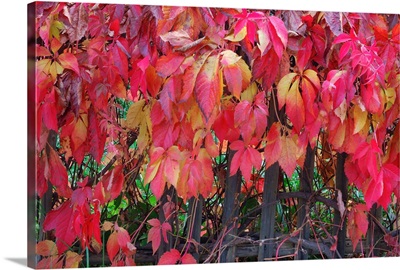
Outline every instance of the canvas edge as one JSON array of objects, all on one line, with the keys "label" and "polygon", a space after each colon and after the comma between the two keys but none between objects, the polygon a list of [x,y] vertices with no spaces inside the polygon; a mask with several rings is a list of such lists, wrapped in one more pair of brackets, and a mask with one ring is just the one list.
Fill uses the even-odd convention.
[{"label": "canvas edge", "polygon": [[37,213],[36,200],[36,160],[35,156],[36,150],[35,144],[36,132],[36,117],[35,101],[36,97],[35,84],[36,80],[35,77],[35,16],[36,2],[27,3],[27,211],[27,266],[31,268],[36,268],[37,264],[36,251],[35,252],[36,242],[35,217]]}]

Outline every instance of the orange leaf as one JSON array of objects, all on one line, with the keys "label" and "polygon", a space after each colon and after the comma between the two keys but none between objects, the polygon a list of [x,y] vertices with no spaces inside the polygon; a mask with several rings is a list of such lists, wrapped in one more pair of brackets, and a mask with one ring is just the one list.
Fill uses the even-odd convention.
[{"label": "orange leaf", "polygon": [[62,67],[73,70],[75,72],[79,75],[80,73],[79,69],[79,65],[77,59],[74,54],[66,52],[60,55],[59,54],[58,60],[60,63]]},{"label": "orange leaf", "polygon": [[37,242],[36,249],[36,253],[37,255],[46,256],[51,256],[58,255],[58,250],[56,245],[53,241],[47,240],[45,240],[38,243]]},{"label": "orange leaf", "polygon": [[303,99],[299,91],[299,78],[297,78],[293,83],[286,97],[286,112],[293,125],[294,129],[295,132],[300,133],[301,130],[304,125],[305,119],[305,109]]},{"label": "orange leaf", "polygon": [[207,60],[202,67],[197,77],[194,90],[196,100],[203,114],[207,121],[210,118],[213,111],[220,103],[220,100],[222,96],[222,79],[219,68],[219,63],[217,55],[212,55],[207,58]]},{"label": "orange leaf", "polygon": [[296,167],[296,157],[297,147],[294,141],[290,137],[282,136],[281,139],[282,151],[279,159],[279,163],[282,168],[290,179]]},{"label": "orange leaf", "polygon": [[118,236],[117,232],[114,231],[109,237],[107,243],[107,252],[111,262],[114,258],[119,251],[120,248],[118,242]]}]

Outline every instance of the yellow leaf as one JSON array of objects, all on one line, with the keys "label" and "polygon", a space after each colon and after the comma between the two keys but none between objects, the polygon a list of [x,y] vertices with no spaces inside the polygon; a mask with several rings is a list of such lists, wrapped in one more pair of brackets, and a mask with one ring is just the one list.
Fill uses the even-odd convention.
[{"label": "yellow leaf", "polygon": [[298,74],[296,73],[290,73],[286,75],[279,81],[277,88],[277,94],[279,106],[279,110],[280,109],[285,105],[286,101],[286,97],[290,89],[294,79]]},{"label": "yellow leaf", "polygon": [[247,26],[243,27],[235,36],[233,32],[224,38],[227,40],[234,42],[238,42],[244,39],[247,34],[247,27],[245,27]]},{"label": "yellow leaf", "polygon": [[66,259],[65,268],[78,268],[79,266],[79,264],[82,260],[82,255],[80,255],[74,252],[68,251],[66,253]]},{"label": "yellow leaf", "polygon": [[242,102],[244,100],[251,102],[249,103],[252,103],[254,98],[257,93],[257,86],[255,82],[254,82],[248,86],[241,94],[241,98]]},{"label": "yellow leaf", "polygon": [[145,100],[143,99],[132,104],[128,110],[126,120],[126,126],[131,129],[135,129],[138,128],[143,118],[143,108],[145,105]]},{"label": "yellow leaf", "polygon": [[386,88],[388,89],[384,89],[384,93],[386,98],[386,106],[385,111],[387,111],[395,104],[396,96],[396,92],[394,88]]},{"label": "yellow leaf", "polygon": [[365,125],[367,121],[368,112],[365,109],[364,111],[357,105],[355,105],[354,108],[353,112],[354,120],[354,129],[353,134],[355,134],[362,130]]}]

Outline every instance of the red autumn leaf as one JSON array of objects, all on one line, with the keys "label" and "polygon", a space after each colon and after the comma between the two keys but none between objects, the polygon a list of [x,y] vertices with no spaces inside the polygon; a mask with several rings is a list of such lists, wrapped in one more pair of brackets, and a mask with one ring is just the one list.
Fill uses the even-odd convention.
[{"label": "red autumn leaf", "polygon": [[232,142],[238,139],[240,135],[239,129],[235,127],[234,122],[234,108],[228,108],[226,109],[221,111],[219,115],[215,121],[213,127],[217,137],[218,137],[219,141],[227,140],[231,142]]},{"label": "red autumn leaf", "polygon": [[59,57],[57,58],[60,63],[62,67],[73,70],[75,73],[79,75],[80,73],[78,61],[75,55],[71,53],[66,52],[64,53],[59,55]]},{"label": "red autumn leaf", "polygon": [[171,249],[171,250],[166,252],[161,256],[159,260],[158,265],[173,265],[178,263],[181,258],[180,252],[179,251],[175,249]]},{"label": "red autumn leaf", "polygon": [[268,168],[273,164],[279,160],[282,150],[282,143],[281,136],[280,125],[278,122],[274,122],[276,123],[273,123],[270,129],[267,134],[266,141],[267,139],[267,143],[265,147],[264,154],[265,159],[266,163],[266,168]]},{"label": "red autumn leaf", "polygon": [[279,160],[279,164],[289,178],[291,177],[296,167],[296,162],[297,158],[296,157],[297,147],[295,143],[292,138],[284,136],[280,136],[281,144],[281,154]]},{"label": "red autumn leaf", "polygon": [[49,256],[51,257],[42,258],[44,259],[40,260],[36,266],[37,269],[61,269],[63,265],[63,261],[61,257],[60,259],[60,256]]},{"label": "red autumn leaf", "polygon": [[92,106],[89,110],[89,126],[88,128],[90,141],[89,139],[90,151],[90,152],[93,157],[96,161],[98,163],[100,163],[104,152],[104,148],[106,140],[106,136],[105,132],[101,129],[97,114],[95,112],[93,108]]},{"label": "red autumn leaf", "polygon": [[196,260],[191,254],[188,253],[184,254],[181,258],[181,263],[184,264],[196,264],[197,262]]},{"label": "red autumn leaf", "polygon": [[355,250],[359,241],[363,235],[365,236],[367,232],[368,228],[368,218],[366,214],[367,209],[365,205],[361,204],[357,205],[351,209],[348,215],[348,221],[347,232],[352,242],[353,246],[353,250]]},{"label": "red autumn leaf", "polygon": [[391,195],[395,190],[397,186],[398,189],[398,184],[400,183],[399,178],[400,180],[400,171],[399,167],[398,167],[393,164],[384,164],[381,168],[382,179],[383,187],[382,195],[377,201],[383,208],[387,209],[387,208],[391,201]]},{"label": "red autumn leaf", "polygon": [[115,230],[109,237],[107,243],[107,251],[110,261],[113,261],[115,257],[119,251],[120,247],[118,241],[118,234]]},{"label": "red autumn leaf", "polygon": [[46,231],[55,230],[56,242],[59,254],[60,254],[67,250],[73,243],[77,236],[74,231],[73,226],[73,206],[71,201],[66,201],[58,208],[49,212],[46,216],[43,225],[43,229]]},{"label": "red autumn leaf", "polygon": [[210,118],[212,113],[216,106],[220,105],[220,101],[222,94],[222,78],[219,72],[219,63],[217,55],[210,55],[200,70],[196,80],[194,91],[197,102],[206,120]]},{"label": "red autumn leaf", "polygon": [[214,178],[214,174],[212,168],[212,160],[210,156],[205,148],[200,148],[197,155],[195,159],[191,157],[186,158],[182,169],[177,188],[178,194],[182,197],[185,202],[189,198],[193,197],[197,198],[200,193],[203,197],[208,197],[211,192]]},{"label": "red autumn leaf", "polygon": [[69,188],[68,176],[66,168],[63,164],[57,152],[51,147],[49,147],[48,165],[49,167],[49,174],[45,175],[46,178],[56,187],[57,187],[59,194],[64,197],[69,198],[71,197],[72,191],[70,187]]},{"label": "red autumn leaf", "polygon": [[45,171],[47,166],[48,166],[47,158],[44,153],[40,158],[37,158],[37,169],[36,176],[37,182],[36,187],[36,191],[39,197],[42,198],[42,196],[46,193],[48,189],[48,185],[47,181],[45,177]]},{"label": "red autumn leaf", "polygon": [[220,62],[221,62],[223,69],[224,76],[229,90],[236,98],[240,99],[240,94],[243,90],[247,88],[250,82],[251,74],[249,68],[245,62],[237,54],[230,50],[226,50],[221,53],[222,57]]},{"label": "red autumn leaf", "polygon": [[366,204],[367,209],[370,209],[374,203],[375,203],[379,200],[383,193],[383,175],[382,170],[376,177],[372,178],[368,182],[368,186],[366,191],[364,195],[364,197]]},{"label": "red autumn leaf", "polygon": [[279,60],[281,59],[283,52],[287,45],[288,41],[288,33],[286,28],[283,22],[280,18],[273,16],[269,16],[266,21],[264,20],[259,20],[257,21],[259,29],[259,40],[261,33],[262,37],[260,41],[262,41],[267,44],[259,44],[263,49],[262,53],[264,53],[266,47],[267,49],[270,41]]},{"label": "red autumn leaf", "polygon": [[162,56],[157,60],[156,67],[155,65],[156,70],[161,77],[165,78],[171,75],[176,71],[185,59],[185,57],[179,54],[173,53],[171,53],[164,56]]},{"label": "red autumn leaf", "polygon": [[304,72],[303,71],[310,59],[313,49],[313,43],[310,37],[306,37],[303,41],[298,52],[297,59],[297,65],[299,69],[300,72]]},{"label": "red autumn leaf", "polygon": [[37,255],[46,256],[53,256],[58,255],[58,250],[56,244],[52,241],[48,240],[44,240],[36,244],[36,253]]},{"label": "red autumn leaf", "polygon": [[47,128],[56,131],[58,130],[57,109],[56,107],[55,90],[52,90],[51,92],[46,95],[45,100],[41,108],[42,110],[43,123],[45,124]]},{"label": "red autumn leaf", "polygon": [[78,206],[82,206],[89,201],[93,200],[92,199],[92,188],[90,187],[81,187],[76,189],[75,189],[72,194],[71,201],[73,204],[77,204]]},{"label": "red autumn leaf", "polygon": [[250,146],[245,146],[244,141],[236,141],[231,144],[230,148],[237,151],[233,157],[231,162],[230,175],[234,175],[237,171],[239,167],[245,180],[249,181],[251,177],[253,165],[258,171],[261,167],[262,160],[261,155],[257,150]]},{"label": "red autumn leaf", "polygon": [[304,125],[305,119],[305,111],[304,102],[299,89],[300,78],[294,73],[289,73],[283,77],[280,81],[278,85],[278,96],[279,108],[282,108],[285,103],[286,105],[286,112],[294,127],[295,132],[299,134],[301,130]]},{"label": "red autumn leaf", "polygon": [[153,227],[149,230],[148,235],[148,242],[152,242],[153,255],[157,251],[161,243],[161,237],[163,237],[164,242],[168,244],[167,232],[172,230],[171,226],[168,222],[164,222],[162,225],[161,222],[157,219],[150,219],[152,220],[148,220],[148,223]]},{"label": "red autumn leaf", "polygon": [[96,187],[101,183],[104,190],[101,192],[104,192],[106,201],[110,201],[115,199],[119,196],[122,191],[124,183],[124,176],[122,172],[123,168],[123,166],[118,164],[115,168],[105,174],[102,179],[101,182],[98,183]]}]

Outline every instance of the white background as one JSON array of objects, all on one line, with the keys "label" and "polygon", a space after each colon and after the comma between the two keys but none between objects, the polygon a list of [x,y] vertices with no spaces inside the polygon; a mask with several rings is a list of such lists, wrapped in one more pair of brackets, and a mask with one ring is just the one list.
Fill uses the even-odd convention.
[{"label": "white background", "polygon": [[[0,71],[1,84],[0,93],[0,137],[0,182],[0,269],[25,269],[27,244],[26,227],[27,221],[26,182],[27,146],[26,142],[27,124],[26,109],[27,105],[26,66],[26,27],[27,23],[26,14],[28,1],[9,0],[2,2],[0,20],[0,44],[1,48]],[[271,1],[263,0],[261,4],[255,1],[222,0],[162,0],[141,1],[135,0],[115,0],[110,2],[119,3],[149,4],[233,7],[304,10],[343,11],[384,13],[400,13],[398,0],[332,0],[328,1],[320,0],[287,0]],[[365,259],[295,262],[226,264],[180,266],[179,269],[227,269],[251,268],[258,269],[291,269],[295,268],[320,269],[373,269],[388,268],[399,269],[400,258],[378,259]],[[172,269],[177,266],[155,268],[158,269]],[[156,269],[153,267],[141,267],[140,269]],[[112,269],[127,269],[125,268],[108,268]]]}]

